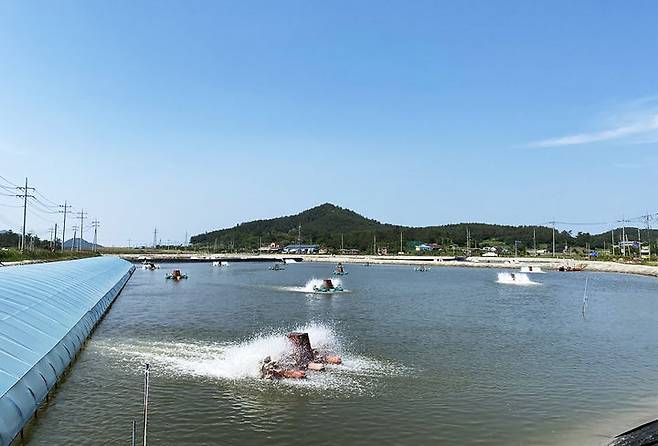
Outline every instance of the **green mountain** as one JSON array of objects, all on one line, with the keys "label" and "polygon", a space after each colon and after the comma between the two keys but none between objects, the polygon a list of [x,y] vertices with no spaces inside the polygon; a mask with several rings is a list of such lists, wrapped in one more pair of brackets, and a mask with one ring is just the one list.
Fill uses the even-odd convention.
[{"label": "green mountain", "polygon": [[[513,249],[515,241],[520,249],[533,247],[533,230],[538,247],[552,246],[553,229],[545,226],[512,226],[478,223],[465,223],[425,227],[406,227],[382,223],[365,217],[351,210],[342,208],[328,202],[295,215],[243,223],[231,228],[219,230],[193,236],[190,241],[198,247],[216,248],[216,250],[251,250],[259,247],[259,240],[263,245],[275,242],[284,245],[297,242],[299,225],[301,225],[301,238],[303,243],[315,243],[333,250],[341,249],[341,235],[345,248],[355,248],[363,252],[372,252],[373,238],[377,237],[377,247],[387,246],[390,252],[397,252],[400,248],[400,232],[402,230],[405,250],[413,249],[410,241],[441,244],[447,248],[454,244],[461,246],[466,246],[467,228],[470,233],[471,246],[500,245]],[[610,232],[594,235],[586,233],[572,234],[566,231],[556,231],[556,247],[561,251],[565,245],[596,248],[601,248],[610,241]],[[627,228],[628,238],[637,233],[637,228]],[[652,237],[655,241],[658,231],[653,231]],[[615,238],[619,238],[620,230],[616,230]]]}]

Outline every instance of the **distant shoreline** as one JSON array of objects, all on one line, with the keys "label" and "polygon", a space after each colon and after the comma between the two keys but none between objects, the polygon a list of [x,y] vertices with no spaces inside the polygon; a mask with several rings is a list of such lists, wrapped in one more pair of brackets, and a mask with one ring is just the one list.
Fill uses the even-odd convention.
[{"label": "distant shoreline", "polygon": [[112,254],[133,262],[140,262],[145,258],[157,262],[207,262],[216,261],[269,262],[280,261],[284,259],[295,259],[307,262],[359,264],[396,265],[406,265],[410,266],[429,265],[433,267],[461,267],[517,269],[523,266],[530,265],[540,267],[546,270],[558,270],[559,266],[574,265],[581,265],[585,267],[584,272],[599,272],[633,274],[654,277],[658,277],[658,266],[631,264],[603,261],[576,260],[565,258],[554,258],[518,257],[514,258],[502,257],[470,257],[464,260],[457,260],[453,257],[442,257],[347,255],[302,255],[280,254],[224,254],[204,255],[188,253],[179,253],[173,254],[163,253],[141,254]]}]

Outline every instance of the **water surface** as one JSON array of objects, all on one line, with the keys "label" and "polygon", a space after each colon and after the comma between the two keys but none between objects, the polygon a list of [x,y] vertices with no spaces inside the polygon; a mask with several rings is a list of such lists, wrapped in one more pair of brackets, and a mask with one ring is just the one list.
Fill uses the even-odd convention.
[{"label": "water surface", "polygon": [[[309,444],[467,444],[491,445],[506,444],[605,444],[611,436],[658,414],[658,348],[658,282],[654,278],[594,273],[550,273],[529,276],[536,283],[523,286],[498,282],[498,269],[435,268],[423,273],[404,266],[346,266],[350,273],[342,278],[346,293],[329,296],[303,293],[307,280],[329,276],[333,265],[304,263],[288,265],[286,271],[269,271],[266,264],[234,264],[220,268],[205,264],[162,265],[167,268],[179,267],[191,277],[179,283],[164,280],[165,269],[153,271],[137,270],[83,351],[48,406],[25,438],[30,445],[101,444],[129,444],[131,422],[142,418],[142,363],[152,364],[149,436],[151,444]],[[342,354],[345,362],[305,381],[270,382],[257,379],[259,360],[267,354],[275,355],[286,349],[285,332],[296,329],[309,331],[312,344]],[[586,275],[588,279],[588,302],[584,318],[582,308]]]}]

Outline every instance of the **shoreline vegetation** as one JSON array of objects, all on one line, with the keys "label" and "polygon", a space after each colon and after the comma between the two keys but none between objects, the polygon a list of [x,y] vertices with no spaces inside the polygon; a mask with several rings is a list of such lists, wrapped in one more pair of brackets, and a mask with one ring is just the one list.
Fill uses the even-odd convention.
[{"label": "shoreline vegetation", "polygon": [[66,250],[62,252],[58,251],[52,251],[45,249],[26,250],[24,253],[17,249],[9,248],[2,248],[0,251],[0,266],[9,266],[19,264],[40,263],[67,260],[73,260],[91,257],[95,257],[102,254],[90,251],[74,251]]},{"label": "shoreline vegetation", "polygon": [[253,251],[272,244],[283,246],[293,244],[317,245],[328,254],[393,254],[399,251],[409,253],[415,251],[419,245],[431,245],[431,255],[444,256],[473,254],[494,250],[500,254],[521,256],[538,254],[545,256],[553,253],[561,255],[587,255],[591,252],[601,255],[609,254],[613,244],[614,253],[631,252],[640,254],[641,248],[648,249],[652,252],[658,252],[658,230],[628,226],[620,227],[614,225],[599,233],[577,232],[567,230],[568,225],[555,222],[532,225],[507,225],[472,222],[417,227],[383,223],[330,203],[325,203],[293,215],[241,223],[233,227],[215,230],[192,236],[189,241],[194,248],[214,252]]},{"label": "shoreline vegetation", "polygon": [[148,259],[155,262],[206,262],[222,260],[231,261],[273,261],[287,259],[300,259],[305,262],[357,264],[418,266],[422,265],[434,267],[463,267],[516,269],[528,265],[537,266],[547,270],[557,270],[561,267],[570,266],[582,266],[584,272],[601,272],[631,274],[658,277],[658,263],[654,262],[637,263],[628,259],[624,261],[616,260],[590,260],[571,257],[467,257],[461,258],[442,256],[413,255],[405,256],[341,255],[326,255],[262,254],[242,253],[220,254],[201,254],[197,252],[162,252],[154,251],[133,253],[116,251],[112,254],[106,253],[106,255],[115,255],[132,262],[138,262]]}]

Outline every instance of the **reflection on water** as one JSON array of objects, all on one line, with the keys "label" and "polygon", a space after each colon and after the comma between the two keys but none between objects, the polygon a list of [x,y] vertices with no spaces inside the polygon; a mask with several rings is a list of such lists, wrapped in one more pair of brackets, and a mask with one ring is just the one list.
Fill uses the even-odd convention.
[{"label": "reflection on water", "polygon": [[[223,269],[206,264],[179,265],[191,278],[179,283],[164,280],[164,273],[176,264],[154,271],[138,270],[97,330],[50,404],[25,437],[28,444],[123,444],[129,441],[131,421],[141,417],[141,372],[144,361],[152,363],[150,435],[153,444],[308,444],[309,440],[323,444],[602,444],[612,435],[648,419],[658,408],[658,396],[653,392],[658,374],[658,300],[656,279],[632,276],[589,274],[587,319],[581,318],[585,273],[547,273],[538,278],[542,286],[510,286],[500,283],[497,270],[437,268],[419,275],[411,267],[353,266],[341,282],[351,293],[318,297],[300,291],[315,278],[331,277],[333,264],[289,264],[285,271],[271,272],[266,264],[235,264]],[[285,356],[290,348],[285,335],[290,330],[308,330],[313,346],[342,354],[345,363],[311,375],[308,380],[274,382],[258,380],[259,362],[265,356]]]}]

